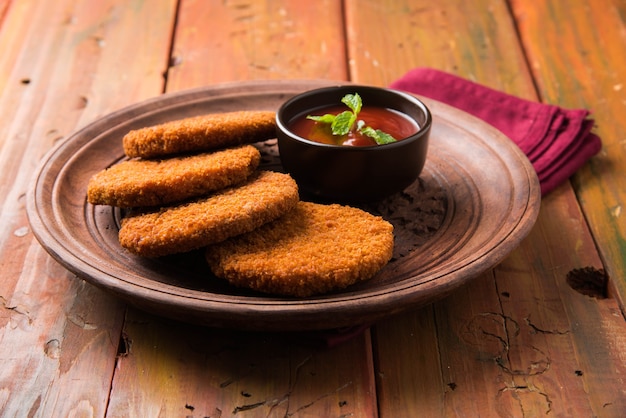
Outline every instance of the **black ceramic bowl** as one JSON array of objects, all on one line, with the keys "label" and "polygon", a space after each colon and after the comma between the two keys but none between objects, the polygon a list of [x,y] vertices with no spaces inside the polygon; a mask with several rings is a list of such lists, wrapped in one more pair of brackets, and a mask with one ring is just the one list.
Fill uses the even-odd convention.
[{"label": "black ceramic bowl", "polygon": [[[284,103],[277,112],[277,134],[280,156],[283,167],[297,182],[301,191],[312,196],[327,200],[351,202],[362,202],[378,200],[403,190],[418,178],[425,163],[432,120],[431,113],[423,102],[411,95],[385,88],[354,85],[342,85],[308,91],[293,97]],[[306,139],[291,132],[289,126],[294,119],[303,115],[319,115],[319,109],[331,105],[341,105],[341,99],[348,93],[357,93],[362,97],[363,107],[372,106],[388,108],[402,113],[417,122],[419,128],[416,133],[396,142],[383,145],[361,146],[335,145],[324,144]]]}]

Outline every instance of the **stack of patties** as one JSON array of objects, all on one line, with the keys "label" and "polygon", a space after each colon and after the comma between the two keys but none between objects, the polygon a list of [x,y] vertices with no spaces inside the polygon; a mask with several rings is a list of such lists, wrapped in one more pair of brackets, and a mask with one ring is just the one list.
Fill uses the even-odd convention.
[{"label": "stack of patties", "polygon": [[298,201],[298,189],[294,181],[286,174],[257,170],[260,160],[260,153],[251,143],[272,138],[275,134],[274,112],[253,111],[216,114],[185,119],[129,132],[123,139],[124,153],[130,158],[95,175],[89,182],[87,195],[89,203],[109,205],[132,209],[122,221],[118,239],[123,247],[137,255],[155,257],[194,250],[252,230],[292,210]]},{"label": "stack of patties", "polygon": [[87,196],[90,203],[128,208],[127,214],[122,220],[118,238],[122,247],[139,256],[156,257],[206,248],[206,258],[214,274],[236,285],[268,293],[303,297],[342,288],[373,276],[390,260],[393,250],[393,226],[381,218],[355,208],[333,204],[327,205],[299,201],[297,184],[288,174],[259,170],[260,152],[250,144],[275,137],[275,113],[267,111],[242,111],[207,115],[184,119],[132,131],[123,138],[124,151],[128,159],[96,174],[89,182]]}]

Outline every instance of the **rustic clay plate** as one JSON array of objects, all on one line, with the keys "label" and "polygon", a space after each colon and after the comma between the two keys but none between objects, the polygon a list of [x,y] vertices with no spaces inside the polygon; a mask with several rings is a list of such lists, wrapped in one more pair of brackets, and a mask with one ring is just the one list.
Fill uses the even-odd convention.
[{"label": "rustic clay plate", "polygon": [[[33,231],[44,248],[67,269],[89,282],[113,293],[138,307],[161,315],[204,325],[263,330],[296,330],[336,328],[369,322],[434,301],[500,262],[527,234],[536,220],[540,203],[539,184],[530,163],[509,139],[488,125],[464,113],[440,103],[424,99],[434,115],[428,159],[420,179],[403,193],[365,209],[381,214],[396,226],[396,252],[393,259],[375,278],[335,293],[302,299],[269,296],[235,288],[212,276],[204,262],[201,251],[157,259],[143,259],[130,254],[120,247],[117,240],[120,211],[107,206],[94,206],[86,202],[86,186],[92,175],[124,158],[121,138],[129,130],[198,114],[249,109],[277,109],[280,104],[296,93],[330,84],[326,81],[268,81],[226,84],[169,94],[131,106],[94,122],[55,147],[45,158],[35,178],[28,196],[27,210]],[[258,144],[264,155],[262,164],[265,168],[281,170],[274,141]]]}]

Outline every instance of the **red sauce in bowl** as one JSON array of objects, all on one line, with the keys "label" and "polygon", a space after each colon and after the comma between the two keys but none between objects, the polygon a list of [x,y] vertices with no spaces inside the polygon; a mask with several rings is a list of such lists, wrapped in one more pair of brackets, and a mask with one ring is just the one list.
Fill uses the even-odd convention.
[{"label": "red sauce in bowl", "polygon": [[[355,127],[346,135],[332,135],[330,124],[317,122],[306,118],[310,115],[320,116],[326,114],[332,114],[336,115],[346,110],[346,106],[338,105],[319,108],[305,114],[299,115],[290,121],[288,128],[295,134],[303,138],[320,143],[335,145],[362,146],[373,146],[378,144],[372,138],[357,132]],[[376,130],[380,130],[392,136],[399,141],[416,133],[419,129],[418,124],[412,119],[400,112],[388,108],[364,106],[358,114],[357,120],[363,120],[365,124]]]}]

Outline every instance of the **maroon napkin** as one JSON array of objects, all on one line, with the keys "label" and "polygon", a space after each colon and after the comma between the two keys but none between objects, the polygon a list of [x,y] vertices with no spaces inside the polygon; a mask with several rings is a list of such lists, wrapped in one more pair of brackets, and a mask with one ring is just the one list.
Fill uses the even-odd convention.
[{"label": "maroon napkin", "polygon": [[483,120],[498,129],[511,139],[528,157],[536,171],[540,182],[542,195],[546,194],[571,176],[601,149],[601,141],[598,136],[590,132],[594,122],[588,118],[589,112],[583,109],[568,110],[552,105],[533,102],[503,93],[475,83],[448,73],[429,68],[416,68],[391,84],[391,88],[422,95],[458,108]]}]

